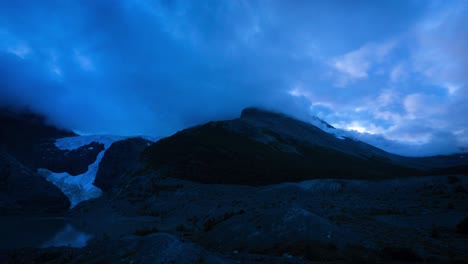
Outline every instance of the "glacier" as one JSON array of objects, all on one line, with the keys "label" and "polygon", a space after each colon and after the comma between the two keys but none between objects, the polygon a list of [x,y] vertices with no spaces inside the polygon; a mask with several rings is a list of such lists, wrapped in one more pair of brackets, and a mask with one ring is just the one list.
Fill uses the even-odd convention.
[{"label": "glacier", "polygon": [[61,138],[56,140],[55,144],[59,149],[66,150],[73,150],[93,142],[98,142],[104,145],[104,150],[99,153],[94,163],[90,164],[87,171],[85,173],[75,176],[70,175],[66,172],[60,173],[55,173],[43,168],[38,169],[38,173],[59,188],[69,198],[72,208],[79,204],[81,202],[101,196],[102,192],[99,188],[93,185],[99,166],[99,164],[104,155],[105,151],[110,147],[110,145],[116,141],[125,139],[127,137],[110,135],[89,135],[85,136],[81,136]]}]

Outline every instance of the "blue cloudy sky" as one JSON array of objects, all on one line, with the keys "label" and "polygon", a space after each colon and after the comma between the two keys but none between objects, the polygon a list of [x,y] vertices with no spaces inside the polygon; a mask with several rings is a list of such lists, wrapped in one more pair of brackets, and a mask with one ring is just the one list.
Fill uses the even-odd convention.
[{"label": "blue cloudy sky", "polygon": [[468,146],[468,1],[394,0],[389,1],[341,0],[313,1],[237,0],[175,1],[125,0],[84,0],[80,1],[56,0],[0,0],[0,105],[26,106],[47,116],[50,122],[85,133],[139,134],[168,135],[189,126],[215,119],[235,118],[245,106],[261,106],[288,113],[303,119],[318,116],[334,126],[347,130],[356,137],[393,152],[411,155],[424,155],[453,152]]}]

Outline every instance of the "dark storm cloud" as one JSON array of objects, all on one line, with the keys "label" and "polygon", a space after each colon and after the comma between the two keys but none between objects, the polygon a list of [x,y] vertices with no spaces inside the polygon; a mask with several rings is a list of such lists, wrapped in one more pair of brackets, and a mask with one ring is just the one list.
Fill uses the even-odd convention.
[{"label": "dark storm cloud", "polygon": [[[235,35],[243,34],[250,27],[248,15],[237,15],[239,6],[230,7],[214,2],[210,5],[193,5],[173,4],[181,7],[141,2],[91,1],[84,5],[69,5],[62,2],[51,2],[42,5],[30,6],[20,3],[5,9],[4,24],[5,35],[13,44],[5,48],[11,50],[16,45],[25,45],[30,50],[14,70],[6,74],[17,80],[23,75],[29,75],[21,64],[41,70],[42,80],[41,87],[33,83],[16,88],[26,96],[34,97],[33,91],[40,91],[46,101],[62,102],[64,91],[70,108],[62,109],[63,105],[57,105],[58,110],[78,111],[82,116],[75,116],[73,123],[66,124],[80,130],[126,133],[167,133],[183,127],[213,118],[221,118],[236,115],[244,105],[266,102],[278,95],[277,89],[281,87],[280,79],[267,76],[274,73],[270,66],[278,64],[274,58],[267,58],[247,46],[250,40]],[[55,78],[65,91],[43,90],[42,86],[56,85]],[[21,14],[31,20],[18,23],[17,14]],[[247,62],[251,56],[257,56],[255,66]],[[34,100],[19,97],[29,104],[35,104]],[[237,21],[246,21],[242,26]],[[226,13],[230,13],[231,17],[224,17]],[[38,107],[44,111],[51,110]]]},{"label": "dark storm cloud", "polygon": [[[214,119],[233,118],[246,106],[257,105],[288,113],[306,119],[319,113],[331,123],[343,123],[346,129],[351,122],[389,127],[395,124],[374,124],[372,119],[377,113],[377,108],[352,114],[352,110],[382,93],[382,74],[378,75],[376,67],[388,68],[402,59],[394,54],[400,44],[392,39],[423,18],[427,5],[411,1],[352,1],[189,1],[148,1],[142,0],[120,1],[51,1],[6,1],[0,4],[0,74],[3,80],[0,92],[0,102],[4,104],[27,105],[36,111],[45,113],[52,122],[83,132],[98,133],[167,135],[185,127]],[[379,110],[402,116],[405,110],[401,101]],[[403,73],[395,71],[395,77],[402,79]]]}]

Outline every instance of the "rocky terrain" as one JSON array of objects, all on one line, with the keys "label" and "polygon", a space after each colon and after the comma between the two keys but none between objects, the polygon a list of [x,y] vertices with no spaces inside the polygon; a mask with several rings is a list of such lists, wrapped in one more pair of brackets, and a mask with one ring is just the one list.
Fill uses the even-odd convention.
[{"label": "rocky terrain", "polygon": [[140,138],[130,138],[124,140],[118,141],[112,144],[105,154],[100,164],[97,176],[94,181],[94,185],[104,191],[110,190],[113,186],[121,184],[122,180],[128,178],[127,176],[134,174],[144,169],[147,166],[141,160],[141,154],[152,142],[148,140]]},{"label": "rocky terrain", "polygon": [[[31,160],[48,161],[39,164],[53,176],[60,175],[72,181],[83,179],[101,192],[96,196],[86,196],[87,188],[79,189],[84,198],[70,209],[69,194],[65,195],[56,187],[36,173],[38,163],[24,161],[20,162],[11,146],[5,146],[0,161],[1,178],[3,183],[0,195],[10,204],[22,197],[30,207],[1,207],[10,217],[0,217],[1,226],[13,226],[18,230],[1,231],[7,235],[0,244],[0,262],[11,263],[320,263],[403,263],[407,262],[466,263],[468,259],[468,202],[467,154],[447,156],[415,158],[398,156],[333,132],[334,128],[323,122],[317,126],[299,121],[281,114],[251,108],[244,110],[239,119],[214,122],[187,129],[154,143],[142,138],[117,139],[76,137],[57,140],[56,134],[50,133],[42,137],[40,142],[48,141],[53,147],[43,148],[42,155],[34,154]],[[48,234],[41,233],[32,239],[22,235],[33,232],[32,224],[20,225],[17,220],[25,212],[36,218],[53,215],[60,224],[45,228],[41,221],[41,229],[56,230]],[[81,165],[74,165],[77,158],[89,167],[84,173]],[[23,148],[37,148],[38,143],[28,143]],[[27,239],[35,243],[15,243]]]},{"label": "rocky terrain", "polygon": [[45,261],[49,263],[72,263],[108,261],[114,263],[128,263],[132,261],[147,263],[240,263],[281,263],[340,262],[371,263],[386,261],[463,263],[468,260],[467,250],[468,238],[458,225],[468,214],[466,205],[468,182],[463,176],[437,176],[379,181],[353,180],[313,180],[297,183],[288,183],[259,187],[232,185],[210,185],[147,174],[139,176],[129,183],[112,189],[100,198],[81,203],[68,214],[71,223],[84,232],[94,234],[94,239],[84,248],[71,248],[21,249],[4,253],[3,258],[9,261]]}]

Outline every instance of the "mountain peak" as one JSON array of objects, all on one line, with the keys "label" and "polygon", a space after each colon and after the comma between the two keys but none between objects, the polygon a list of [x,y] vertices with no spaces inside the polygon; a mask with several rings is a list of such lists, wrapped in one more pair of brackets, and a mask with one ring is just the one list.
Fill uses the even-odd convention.
[{"label": "mountain peak", "polygon": [[[261,108],[255,107],[248,107],[242,110],[240,118],[243,119],[251,119],[274,118],[287,118],[292,119],[297,121],[301,121],[300,120],[296,118],[283,113],[277,112],[273,110],[269,110]],[[314,116],[307,122],[305,122],[315,126],[316,126],[322,129],[323,130],[330,129],[334,129],[336,128],[329,124],[325,121],[315,116]]]},{"label": "mountain peak", "polygon": [[332,133],[334,129],[321,122],[304,122],[284,114],[251,107],[243,110],[240,118],[236,119],[212,122],[183,130],[172,136],[161,140],[150,146],[145,152],[145,158],[152,167],[158,170],[162,168],[172,177],[210,183],[260,185],[303,180],[317,178],[330,178],[380,179],[404,175],[421,175],[422,171],[407,166],[399,161],[398,157],[360,141],[350,140]]},{"label": "mountain peak", "polygon": [[281,113],[256,107],[248,107],[242,110],[240,118],[243,119],[252,118],[279,117],[286,117],[286,115]]}]

